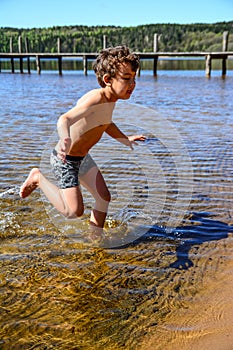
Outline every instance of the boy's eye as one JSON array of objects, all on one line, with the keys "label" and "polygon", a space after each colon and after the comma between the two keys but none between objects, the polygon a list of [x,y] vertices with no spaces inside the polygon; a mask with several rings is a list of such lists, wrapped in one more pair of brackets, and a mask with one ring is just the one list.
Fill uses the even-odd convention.
[{"label": "boy's eye", "polygon": [[119,74],[119,77],[124,81],[128,83],[135,83],[135,77],[127,76],[129,75],[124,76]]},{"label": "boy's eye", "polygon": [[135,78],[131,78],[125,77],[122,79],[128,82],[135,82]]}]

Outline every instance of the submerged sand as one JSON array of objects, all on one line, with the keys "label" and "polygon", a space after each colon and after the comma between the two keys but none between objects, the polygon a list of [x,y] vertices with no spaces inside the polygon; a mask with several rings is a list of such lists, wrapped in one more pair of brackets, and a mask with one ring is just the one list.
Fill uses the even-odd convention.
[{"label": "submerged sand", "polygon": [[185,307],[174,311],[166,318],[162,325],[158,326],[153,334],[148,334],[143,340],[137,349],[144,350],[207,350],[233,350],[233,261],[229,256],[222,267],[217,271],[214,279],[207,275],[203,277],[203,288],[189,302]]}]

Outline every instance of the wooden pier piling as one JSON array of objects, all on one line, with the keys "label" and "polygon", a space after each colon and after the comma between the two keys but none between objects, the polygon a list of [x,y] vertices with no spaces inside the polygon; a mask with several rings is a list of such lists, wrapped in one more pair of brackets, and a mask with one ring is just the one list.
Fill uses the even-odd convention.
[{"label": "wooden pier piling", "polygon": [[[13,53],[13,40],[11,36],[10,39],[10,53]],[[15,58],[11,57],[11,70],[13,74],[14,72],[14,59]]]},{"label": "wooden pier piling", "polygon": [[[11,72],[14,74],[15,70],[14,60],[19,58],[20,62],[20,73],[23,73],[23,59],[27,59],[27,70],[30,75],[30,58],[34,58],[36,62],[36,69],[38,74],[41,74],[41,59],[49,59],[58,61],[58,73],[62,76],[62,59],[67,58],[74,59],[79,58],[83,60],[83,69],[84,75],[88,75],[88,59],[93,60],[97,57],[98,53],[0,53],[0,62],[2,57],[4,59],[9,59],[11,63]],[[137,52],[141,60],[153,60],[153,75],[157,77],[157,67],[159,58],[163,57],[164,58],[176,59],[177,58],[190,58],[205,57],[206,62],[205,65],[205,73],[207,77],[211,77],[212,65],[212,59],[218,59],[222,60],[222,76],[225,77],[227,72],[227,60],[229,56],[233,57],[233,52],[228,51],[226,52],[181,52],[177,53],[165,52],[142,52]],[[140,75],[140,70],[137,74]]]},{"label": "wooden pier piling", "polygon": [[[29,53],[29,45],[28,38],[25,38],[25,49],[26,53]],[[30,74],[30,56],[28,56],[27,59],[27,66],[28,74]]]},{"label": "wooden pier piling", "polygon": [[59,56],[58,59],[58,65],[59,75],[62,75],[62,56]]},{"label": "wooden pier piling", "polygon": [[41,64],[39,55],[36,55],[36,63],[37,73],[40,74],[41,74]]},{"label": "wooden pier piling", "polygon": [[206,57],[206,77],[210,78],[209,77],[211,76],[212,62],[211,54],[208,54]]},{"label": "wooden pier piling", "polygon": [[103,49],[106,49],[107,45],[107,39],[106,35],[103,35]]},{"label": "wooden pier piling", "polygon": [[[159,47],[158,43],[159,39],[159,36],[156,32],[154,35],[154,46],[153,44],[154,48],[153,46],[154,53],[157,53],[159,51]],[[153,66],[153,74],[156,78],[157,74],[157,70],[158,56],[156,56],[154,57]]]},{"label": "wooden pier piling", "polygon": [[[20,55],[22,53],[22,38],[20,35],[18,38],[18,51]],[[19,55],[20,67],[20,73],[23,73],[23,58],[20,56]]]},{"label": "wooden pier piling", "polygon": [[87,57],[85,54],[83,57],[83,68],[84,74],[86,77],[87,73]]},{"label": "wooden pier piling", "polygon": [[[13,52],[13,45],[12,38],[10,38],[10,53],[0,53],[0,65],[1,63],[1,58],[10,60],[11,64],[11,72],[14,73],[15,69],[14,60],[19,58],[20,66],[20,73],[23,73],[23,59],[27,59],[27,70],[30,75],[31,70],[30,67],[30,58],[34,58],[36,62],[36,69],[38,74],[41,74],[41,59],[49,59],[58,60],[58,69],[59,75],[62,75],[62,59],[67,58],[74,59],[79,58],[83,60],[83,69],[84,75],[88,75],[88,59],[95,59],[99,53],[65,53],[61,52],[61,41],[58,37],[57,44],[57,53],[30,53],[29,44],[28,40],[25,38],[25,52],[23,52],[21,35],[18,39],[18,53]],[[223,35],[222,52],[159,52],[159,35],[155,33],[154,38],[153,52],[137,52],[141,60],[153,59],[153,75],[157,77],[157,67],[159,58],[161,57],[173,59],[180,58],[190,58],[205,57],[205,74],[207,77],[211,77],[212,63],[213,59],[222,59],[222,77],[225,77],[227,73],[227,60],[229,56],[233,56],[233,51],[227,51],[228,47],[228,41],[229,33],[224,31]],[[107,38],[104,34],[103,39],[103,47],[106,47]],[[138,71],[138,75],[140,75],[140,68]]]},{"label": "wooden pier piling", "polygon": [[153,74],[156,78],[157,74],[157,70],[158,56],[156,56],[154,57],[153,66]]},{"label": "wooden pier piling", "polygon": [[229,33],[228,31],[224,31],[223,34],[223,42],[222,51],[225,52],[228,50],[228,43]]},{"label": "wooden pier piling", "polygon": [[[228,41],[229,33],[228,31],[224,31],[223,36],[223,42],[222,51],[225,52],[228,50]],[[227,65],[226,60],[227,62],[227,57],[223,57],[222,62],[222,77],[225,78],[227,71]]]},{"label": "wooden pier piling", "polygon": [[227,62],[226,58],[223,58],[222,61],[222,77],[225,78],[227,71],[227,69],[226,60]]},{"label": "wooden pier piling", "polygon": [[156,32],[154,35],[154,45],[153,50],[154,52],[158,52],[159,50],[158,42],[159,40],[159,36]]}]

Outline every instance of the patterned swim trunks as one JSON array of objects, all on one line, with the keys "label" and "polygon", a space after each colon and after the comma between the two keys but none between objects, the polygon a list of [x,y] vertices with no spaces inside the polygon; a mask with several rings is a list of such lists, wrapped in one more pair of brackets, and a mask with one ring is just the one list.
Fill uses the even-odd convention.
[{"label": "patterned swim trunks", "polygon": [[54,149],[51,154],[50,161],[52,167],[53,173],[58,183],[59,188],[64,189],[79,186],[79,176],[85,175],[91,167],[97,166],[92,158],[88,153],[85,157],[81,157],[66,155],[66,163],[57,157],[57,153]]}]

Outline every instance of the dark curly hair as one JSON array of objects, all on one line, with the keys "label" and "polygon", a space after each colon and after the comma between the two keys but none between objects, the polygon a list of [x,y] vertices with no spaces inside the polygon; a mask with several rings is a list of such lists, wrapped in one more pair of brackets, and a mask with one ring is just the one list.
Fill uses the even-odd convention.
[{"label": "dark curly hair", "polygon": [[115,76],[118,70],[119,65],[125,62],[129,62],[131,65],[133,71],[136,72],[139,67],[140,61],[139,56],[134,53],[131,53],[128,47],[124,46],[116,46],[118,47],[113,47],[101,50],[98,56],[93,64],[93,68],[97,78],[98,82],[101,87],[105,87],[105,84],[103,80],[103,75],[107,74],[111,77]]}]

